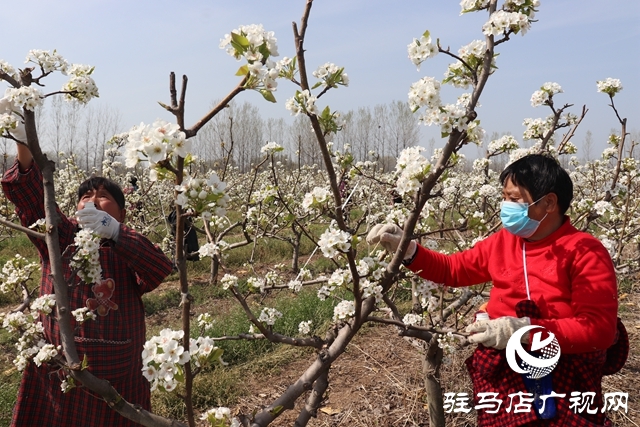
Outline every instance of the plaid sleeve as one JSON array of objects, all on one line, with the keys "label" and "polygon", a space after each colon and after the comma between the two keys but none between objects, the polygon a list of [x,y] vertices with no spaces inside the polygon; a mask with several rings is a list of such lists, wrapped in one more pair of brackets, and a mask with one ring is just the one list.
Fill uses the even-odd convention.
[{"label": "plaid sleeve", "polygon": [[112,247],[117,254],[124,259],[132,270],[136,273],[141,293],[149,292],[159,286],[167,275],[172,271],[172,263],[162,251],[159,247],[150,242],[147,238],[121,223],[120,232],[117,243],[114,242]]},{"label": "plaid sleeve", "polygon": [[[22,225],[27,227],[35,223],[37,220],[45,218],[43,178],[42,174],[35,161],[28,170],[21,174],[17,160],[5,173],[1,182],[4,193],[8,200],[14,204],[16,208],[16,213],[20,219]],[[76,224],[68,219],[59,209],[56,210],[61,221],[58,226],[61,247],[63,248],[72,243],[76,228]],[[46,257],[47,251],[45,240],[30,237],[30,239],[43,257]]]}]

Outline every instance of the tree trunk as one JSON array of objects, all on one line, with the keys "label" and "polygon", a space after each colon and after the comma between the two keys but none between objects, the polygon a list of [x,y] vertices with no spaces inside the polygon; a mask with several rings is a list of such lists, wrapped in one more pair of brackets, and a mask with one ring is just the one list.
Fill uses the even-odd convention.
[{"label": "tree trunk", "polygon": [[438,334],[434,334],[431,340],[428,344],[428,348],[423,361],[423,371],[425,375],[425,387],[427,394],[429,418],[429,427],[444,427],[445,425],[443,394],[440,381],[440,369],[443,356],[442,350],[439,346],[437,340]]}]

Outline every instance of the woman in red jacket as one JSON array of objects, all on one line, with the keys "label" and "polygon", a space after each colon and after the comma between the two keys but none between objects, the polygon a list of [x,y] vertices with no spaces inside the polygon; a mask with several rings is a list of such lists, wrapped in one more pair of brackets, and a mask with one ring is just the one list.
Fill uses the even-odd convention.
[{"label": "woman in red jacket", "polygon": [[[412,241],[403,264],[423,278],[452,287],[462,287],[491,281],[493,285],[486,309],[490,319],[476,322],[467,328],[470,342],[480,344],[473,355],[466,361],[474,386],[475,399],[478,404],[478,393],[498,393],[506,403],[496,414],[478,409],[478,426],[558,425],[583,426],[605,425],[606,418],[602,411],[601,377],[606,371],[607,349],[613,344],[617,334],[617,285],[615,271],[609,254],[600,241],[589,234],[576,229],[565,214],[573,196],[573,184],[568,174],[553,158],[542,155],[528,155],[509,165],[499,176],[504,191],[501,212],[503,229],[459,253],[447,255],[429,250]],[[556,411],[540,414],[535,410],[517,412],[506,410],[510,394],[527,392],[524,378],[509,367],[504,350],[511,335],[519,329],[529,325],[542,326],[555,335],[561,350],[560,361],[548,380],[554,393],[565,394],[565,398],[555,399]],[[387,250],[396,251],[403,231],[395,225],[376,225],[366,238],[369,243],[381,243]],[[576,413],[570,406],[571,392],[595,393],[590,411]],[[524,334],[523,341],[530,342],[529,334]]]}]

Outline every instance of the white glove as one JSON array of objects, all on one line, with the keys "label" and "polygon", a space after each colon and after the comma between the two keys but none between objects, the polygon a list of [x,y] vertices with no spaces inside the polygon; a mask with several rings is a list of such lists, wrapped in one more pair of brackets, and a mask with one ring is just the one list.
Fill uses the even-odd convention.
[{"label": "white glove", "polygon": [[[25,127],[23,121],[18,116],[17,124],[16,128],[8,132],[16,139],[22,142],[27,142]],[[0,99],[0,114],[11,114],[13,110],[13,103],[9,101],[9,97],[6,96]]]},{"label": "white glove", "polygon": [[[403,230],[395,224],[378,224],[371,229],[366,238],[367,243],[371,245],[379,243],[390,253],[395,253],[400,243],[403,234]],[[403,259],[409,259],[413,257],[417,249],[417,244],[413,239],[410,243],[406,253]]]},{"label": "white glove", "polygon": [[114,218],[106,212],[101,210],[96,209],[93,202],[87,202],[82,210],[77,211],[75,215],[78,221],[78,224],[83,228],[89,229],[101,237],[117,241],[120,229],[120,223]]},{"label": "white glove", "polygon": [[[506,348],[509,339],[515,331],[525,326],[531,325],[528,317],[519,318],[507,316],[496,319],[490,320],[483,320],[472,323],[466,329],[466,333],[473,333],[468,338],[469,342],[478,344],[482,344],[486,347],[491,347],[500,350]],[[524,334],[522,338],[522,342],[528,342],[528,334]]]}]

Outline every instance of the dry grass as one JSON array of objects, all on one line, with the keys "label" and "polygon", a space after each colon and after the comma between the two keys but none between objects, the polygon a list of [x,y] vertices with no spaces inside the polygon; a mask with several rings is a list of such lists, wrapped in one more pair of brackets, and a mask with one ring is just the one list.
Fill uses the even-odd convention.
[{"label": "dry grass", "polygon": [[[429,426],[429,418],[423,381],[421,353],[405,339],[396,335],[392,327],[372,326],[364,329],[349,346],[348,351],[335,362],[330,372],[330,385],[318,414],[308,425],[315,427],[360,426]],[[629,393],[628,412],[617,411],[609,414],[616,427],[640,427],[640,295],[636,294],[621,301],[621,316],[629,333],[631,345],[630,355],[626,364],[620,372],[603,380],[604,392],[622,391]],[[251,392],[248,396],[240,398],[231,410],[246,414],[270,404],[297,378],[310,363],[314,356],[310,355],[284,366],[267,376],[247,372],[246,383]],[[472,353],[472,346],[458,351],[450,364],[443,368],[442,379],[445,391],[473,393],[463,361]],[[468,414],[447,414],[447,426],[475,426],[475,411]],[[301,398],[294,411],[285,412],[271,425],[278,426],[291,426],[304,402]]]}]

